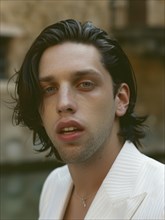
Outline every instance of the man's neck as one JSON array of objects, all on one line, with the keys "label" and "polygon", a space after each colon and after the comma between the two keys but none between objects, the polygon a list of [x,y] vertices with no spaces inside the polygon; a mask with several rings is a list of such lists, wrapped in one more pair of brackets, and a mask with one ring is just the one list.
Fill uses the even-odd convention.
[{"label": "man's neck", "polygon": [[70,173],[72,177],[75,189],[75,192],[80,196],[87,196],[96,193],[100,187],[103,181],[114,162],[121,149],[124,143],[119,140],[118,140],[113,144],[109,143],[109,146],[106,146],[102,151],[98,152],[91,158],[83,163],[69,164],[68,165]]}]

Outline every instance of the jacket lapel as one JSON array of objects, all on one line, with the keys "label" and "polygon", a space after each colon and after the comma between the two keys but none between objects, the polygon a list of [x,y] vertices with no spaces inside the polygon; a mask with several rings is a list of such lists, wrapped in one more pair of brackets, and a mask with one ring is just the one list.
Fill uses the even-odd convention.
[{"label": "jacket lapel", "polygon": [[85,218],[85,220],[89,219],[91,220],[102,219],[107,220],[114,219],[112,220],[126,219],[124,220],[132,219],[132,218],[143,201],[146,195],[146,193],[144,193],[137,196],[130,198],[126,198],[119,200],[114,201],[116,202],[112,202],[105,194],[103,195],[97,195],[97,198],[90,208]]},{"label": "jacket lapel", "polygon": [[112,220],[119,219],[131,219],[134,215],[142,203],[147,194],[146,192],[139,192],[137,195],[134,189],[137,180],[139,171],[144,159],[143,155],[137,150],[133,144],[126,142],[118,156],[115,161],[112,167],[104,180],[100,188],[97,193],[85,218],[85,220],[90,219],[114,219]]},{"label": "jacket lapel", "polygon": [[60,182],[59,180],[57,188],[58,189],[55,194],[55,198],[53,195],[53,201],[52,201],[54,205],[52,206],[51,207],[52,210],[48,210],[51,215],[52,215],[50,219],[62,219],[71,193],[73,187],[73,183],[67,166],[65,166],[60,174],[59,178]]},{"label": "jacket lapel", "polygon": [[110,214],[109,218],[114,219],[132,219],[132,218],[136,212],[143,201],[146,195],[146,193],[143,193],[139,195],[134,197],[128,198],[126,198],[122,200],[117,201],[112,204],[112,211],[113,209],[112,215]]}]

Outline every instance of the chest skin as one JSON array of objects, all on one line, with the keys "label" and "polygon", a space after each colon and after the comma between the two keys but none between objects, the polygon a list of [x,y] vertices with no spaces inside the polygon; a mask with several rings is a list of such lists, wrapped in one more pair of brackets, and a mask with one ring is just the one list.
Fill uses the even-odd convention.
[{"label": "chest skin", "polygon": [[84,219],[92,202],[94,198],[94,195],[87,199],[86,203],[86,207],[84,207],[82,202],[80,198],[79,198],[74,194],[72,193],[68,202],[64,215],[63,220],[68,220],[70,219],[75,220],[79,219],[80,220]]}]

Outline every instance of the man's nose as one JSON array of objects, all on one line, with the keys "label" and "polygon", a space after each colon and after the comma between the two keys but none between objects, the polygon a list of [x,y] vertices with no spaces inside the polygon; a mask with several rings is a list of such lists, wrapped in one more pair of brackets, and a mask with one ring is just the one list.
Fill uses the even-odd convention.
[{"label": "man's nose", "polygon": [[57,102],[57,113],[60,114],[72,114],[76,112],[77,108],[76,98],[73,90],[70,88],[66,86],[63,86],[65,87],[59,89],[58,97]]}]

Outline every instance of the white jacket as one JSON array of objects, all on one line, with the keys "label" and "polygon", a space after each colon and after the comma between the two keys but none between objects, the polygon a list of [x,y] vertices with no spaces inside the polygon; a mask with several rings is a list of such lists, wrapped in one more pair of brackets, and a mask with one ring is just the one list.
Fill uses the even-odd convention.
[{"label": "white jacket", "polygon": [[[126,219],[141,220],[161,220],[165,219],[164,211],[165,183],[165,169],[164,165],[140,153],[133,144],[127,141],[124,145],[104,180],[97,193],[85,217],[85,220],[122,220]],[[40,213],[39,220],[58,220],[63,219],[63,217],[71,191],[72,191],[73,183],[67,166],[55,169],[48,177],[43,188],[40,200]]]}]

